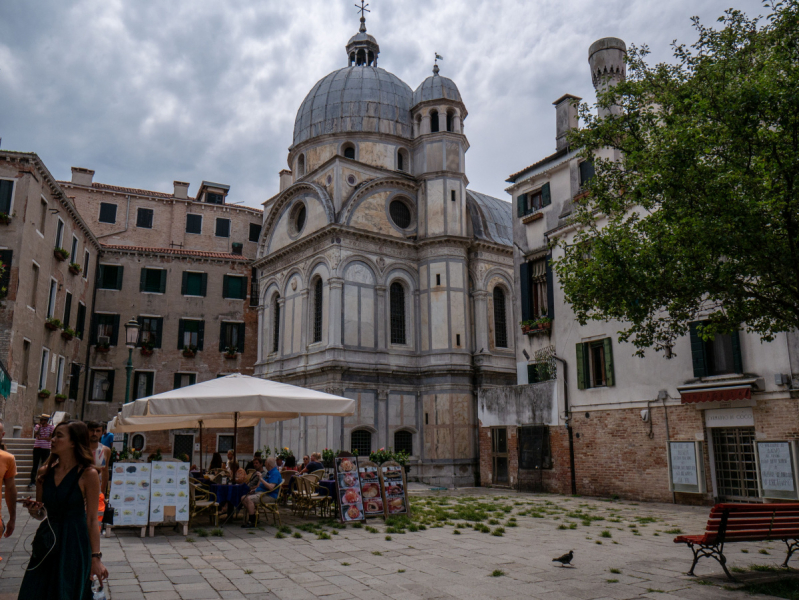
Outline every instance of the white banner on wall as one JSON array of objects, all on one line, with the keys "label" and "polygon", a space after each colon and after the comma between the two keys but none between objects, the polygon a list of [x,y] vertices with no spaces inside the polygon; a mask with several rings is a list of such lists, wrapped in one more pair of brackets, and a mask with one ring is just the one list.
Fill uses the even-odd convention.
[{"label": "white banner on wall", "polygon": [[789,441],[757,441],[756,448],[757,462],[761,496],[766,498],[783,499],[799,499],[796,468],[796,453],[795,442]]},{"label": "white banner on wall", "polygon": [[705,487],[703,444],[699,441],[678,441],[676,442],[669,442],[667,455],[669,468],[670,486],[671,491],[693,493],[704,493]]}]

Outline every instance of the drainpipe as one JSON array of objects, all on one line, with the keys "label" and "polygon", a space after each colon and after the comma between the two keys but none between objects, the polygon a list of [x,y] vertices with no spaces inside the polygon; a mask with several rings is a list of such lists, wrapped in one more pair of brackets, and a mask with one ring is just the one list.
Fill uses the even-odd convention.
[{"label": "drainpipe", "polygon": [[570,467],[571,481],[571,495],[577,495],[574,448],[573,434],[573,430],[571,426],[571,412],[568,395],[568,371],[566,361],[558,356],[552,357],[563,365],[564,381],[564,400],[565,418],[568,436],[569,446]]},{"label": "drainpipe", "polygon": [[83,420],[85,416],[85,410],[90,383],[90,368],[91,338],[94,310],[96,301],[97,283],[97,276],[99,268],[100,251],[98,248],[95,264],[94,282],[93,282],[91,307],[89,315],[89,328],[88,337],[85,328],[85,321],[83,335],[87,342],[85,369],[85,379],[84,392],[80,414],[80,418]]}]

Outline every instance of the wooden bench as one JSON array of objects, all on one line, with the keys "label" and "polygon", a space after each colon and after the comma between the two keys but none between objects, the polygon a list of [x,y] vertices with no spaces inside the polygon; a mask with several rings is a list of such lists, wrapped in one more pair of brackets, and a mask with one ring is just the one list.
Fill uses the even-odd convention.
[{"label": "wooden bench", "polygon": [[704,535],[682,536],[675,537],[674,542],[688,544],[694,555],[694,560],[688,575],[694,576],[694,568],[701,557],[710,557],[717,560],[730,580],[735,581],[726,566],[726,558],[723,552],[725,543],[742,542],[775,541],[781,540],[786,543],[788,552],[785,561],[782,566],[787,568],[788,562],[795,551],[799,550],[799,503],[747,504],[722,503],[714,506],[711,510]]}]

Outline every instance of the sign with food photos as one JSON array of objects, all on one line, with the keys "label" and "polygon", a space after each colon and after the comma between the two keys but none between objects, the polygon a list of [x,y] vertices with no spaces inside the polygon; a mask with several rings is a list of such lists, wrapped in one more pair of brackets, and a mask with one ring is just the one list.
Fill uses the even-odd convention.
[{"label": "sign with food photos", "polygon": [[175,522],[189,522],[189,476],[190,464],[185,462],[157,461],[151,463],[152,472],[150,484],[150,508],[149,523]]},{"label": "sign with food photos", "polygon": [[384,517],[383,491],[379,474],[379,467],[376,463],[366,460],[358,460],[358,468],[361,484],[361,492],[364,510],[364,515],[366,518],[375,517]]},{"label": "sign with food photos", "polygon": [[409,515],[410,511],[407,499],[407,484],[405,471],[403,466],[393,460],[382,463],[379,470],[381,487],[383,490],[383,496],[384,514],[386,517],[394,515]]},{"label": "sign with food photos", "polygon": [[335,469],[338,497],[339,517],[342,523],[361,521],[365,519],[357,457],[342,452],[335,460]]},{"label": "sign with food photos", "polygon": [[146,463],[139,463],[117,462],[113,466],[110,478],[111,482],[109,498],[109,502],[114,510],[114,526],[146,526],[148,521],[150,494],[151,465]]}]

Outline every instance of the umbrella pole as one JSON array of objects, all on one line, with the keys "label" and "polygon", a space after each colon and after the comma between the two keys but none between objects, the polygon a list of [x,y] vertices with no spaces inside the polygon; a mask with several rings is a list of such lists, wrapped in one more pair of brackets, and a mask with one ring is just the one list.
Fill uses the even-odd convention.
[{"label": "umbrella pole", "polygon": [[[238,422],[238,412],[234,412],[234,441],[233,446],[234,458],[234,462],[238,461],[237,460],[237,444]],[[234,476],[235,478],[235,473]]]},{"label": "umbrella pole", "polygon": [[203,423],[200,419],[199,424],[200,449],[200,472],[202,473],[204,468],[203,459]]}]

